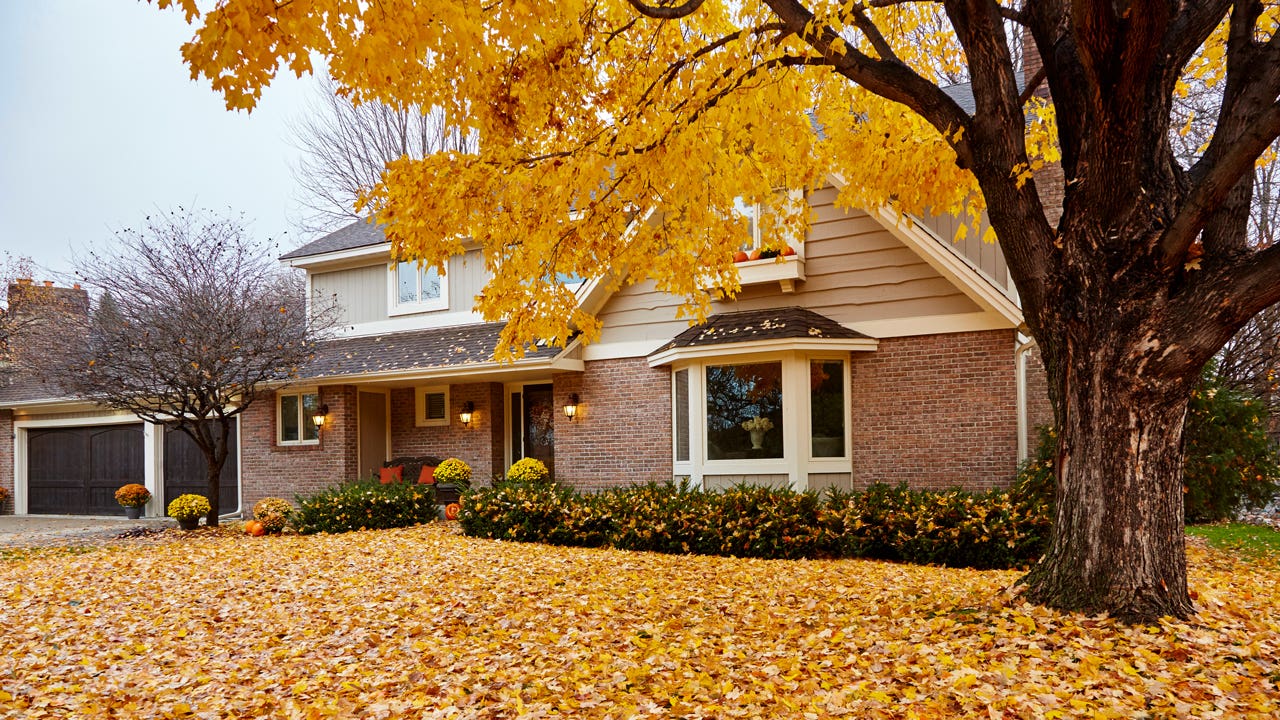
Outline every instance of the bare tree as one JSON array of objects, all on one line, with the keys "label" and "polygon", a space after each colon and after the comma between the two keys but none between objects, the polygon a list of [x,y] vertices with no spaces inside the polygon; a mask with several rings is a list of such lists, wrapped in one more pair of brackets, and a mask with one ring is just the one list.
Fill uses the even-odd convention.
[{"label": "bare tree", "polygon": [[[134,414],[153,423],[165,423],[190,436],[207,460],[208,525],[218,525],[219,478],[229,452],[228,440],[236,416],[247,410],[266,387],[291,380],[311,356],[314,343],[333,327],[334,309],[319,302],[308,303],[300,278],[282,273],[262,246],[253,243],[239,219],[181,210],[149,217],[142,228],[119,231],[112,251],[93,252],[78,262],[77,274],[99,297],[80,329],[63,325],[40,337],[40,345],[58,347],[58,353],[37,353],[46,359],[32,369],[70,394]],[[83,341],[65,342],[68,332],[82,332]]]},{"label": "bare tree", "polygon": [[292,124],[291,128],[303,157],[294,174],[305,196],[301,199],[309,214],[301,222],[302,229],[312,233],[328,231],[362,217],[354,208],[358,195],[378,182],[387,163],[402,157],[420,158],[441,151],[471,152],[476,146],[475,136],[452,127],[442,109],[413,106],[401,109],[374,101],[358,103],[338,93],[336,84],[328,77],[320,85],[319,97],[307,116]]}]

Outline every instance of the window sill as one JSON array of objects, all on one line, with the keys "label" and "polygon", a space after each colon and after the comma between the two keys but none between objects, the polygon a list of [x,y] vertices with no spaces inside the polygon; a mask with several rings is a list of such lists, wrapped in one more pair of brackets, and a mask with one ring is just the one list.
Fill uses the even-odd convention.
[{"label": "window sill", "polygon": [[769,258],[738,263],[739,281],[742,286],[757,285],[778,282],[784,294],[795,292],[794,282],[805,280],[804,259],[797,255]]},{"label": "window sill", "polygon": [[420,314],[448,310],[448,303],[425,303],[421,304],[410,304],[396,305],[388,309],[388,316],[392,317],[397,316]]}]

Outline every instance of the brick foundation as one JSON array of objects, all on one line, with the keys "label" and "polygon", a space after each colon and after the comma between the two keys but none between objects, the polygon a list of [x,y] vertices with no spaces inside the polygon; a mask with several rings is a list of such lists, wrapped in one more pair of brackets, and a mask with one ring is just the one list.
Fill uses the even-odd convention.
[{"label": "brick foundation", "polygon": [[558,408],[572,392],[580,396],[579,418],[571,422],[561,413],[556,413],[555,436],[557,481],[585,490],[594,490],[659,480],[671,480],[672,471],[671,374],[667,368],[650,368],[644,357],[587,362],[583,373],[565,373],[554,376],[554,398]]},{"label": "brick foundation", "polygon": [[882,339],[876,352],[854,354],[852,365],[852,442],[854,487],[863,488],[877,482],[896,484],[905,482],[917,489],[945,489],[955,487],[978,490],[1007,485],[1016,473],[1017,426],[1014,331],[1005,330]]}]

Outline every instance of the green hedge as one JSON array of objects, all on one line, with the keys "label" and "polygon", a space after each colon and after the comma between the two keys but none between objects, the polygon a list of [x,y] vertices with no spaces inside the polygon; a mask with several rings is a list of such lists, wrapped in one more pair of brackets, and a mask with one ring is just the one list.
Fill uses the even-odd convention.
[{"label": "green hedge", "polygon": [[547,484],[504,483],[464,494],[460,519],[464,532],[470,536],[574,546],[764,558],[864,557],[979,568],[1026,567],[1042,554],[1048,531],[1047,505],[1020,483],[1011,490],[977,494],[960,491],[928,492],[878,485],[862,493],[815,493],[743,485],[722,491],[705,491],[682,484],[648,484],[590,494]]},{"label": "green hedge", "polygon": [[299,532],[305,534],[321,532],[334,533],[365,529],[385,529],[410,526],[429,522],[437,518],[438,511],[433,486],[410,483],[381,484],[375,479],[335,486],[310,496],[295,498],[299,507],[290,515],[290,521]]}]

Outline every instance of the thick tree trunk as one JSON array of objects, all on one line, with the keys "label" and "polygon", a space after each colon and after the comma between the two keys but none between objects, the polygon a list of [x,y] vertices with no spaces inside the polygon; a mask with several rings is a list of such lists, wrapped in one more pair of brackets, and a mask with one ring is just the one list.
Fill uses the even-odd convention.
[{"label": "thick tree trunk", "polygon": [[1184,618],[1195,612],[1187,590],[1183,506],[1182,455],[1185,412],[1199,372],[1152,367],[1164,348],[1150,340],[1153,334],[1117,324],[1079,344],[1069,341],[1057,344],[1050,373],[1057,386],[1059,434],[1055,519],[1048,553],[1024,580],[1029,600],[1064,610],[1108,614],[1129,622],[1150,621],[1165,615]]}]

